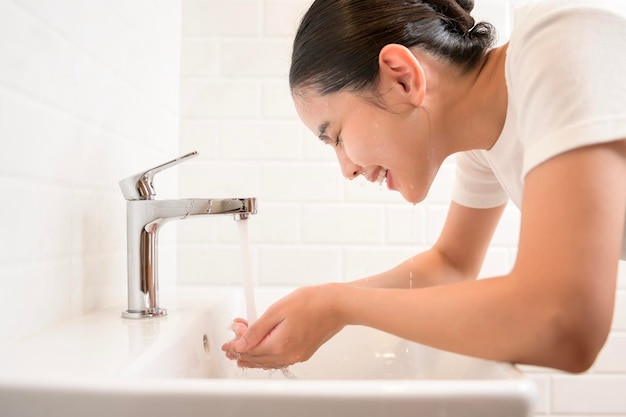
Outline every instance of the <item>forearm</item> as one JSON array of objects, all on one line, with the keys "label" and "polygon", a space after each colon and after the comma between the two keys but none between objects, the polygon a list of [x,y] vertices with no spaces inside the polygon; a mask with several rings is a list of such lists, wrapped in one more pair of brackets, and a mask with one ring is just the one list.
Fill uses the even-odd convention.
[{"label": "forearm", "polygon": [[518,288],[514,279],[510,277],[495,278],[420,289],[415,291],[392,289],[378,289],[336,285],[332,291],[337,298],[337,314],[345,325],[362,325],[372,327],[419,343],[454,352],[493,360],[553,367],[571,371],[578,371],[570,365],[578,360],[567,355],[577,355],[570,349],[561,329],[555,328],[554,313],[562,306],[556,305],[549,307],[550,301],[542,303],[536,296]]},{"label": "forearm", "polygon": [[393,268],[385,272],[350,282],[348,284],[356,286],[374,288],[396,288],[401,289],[420,288],[457,282],[475,278],[473,275],[464,273],[450,264],[447,258],[434,248],[418,254],[412,257]]},{"label": "forearm", "polygon": [[419,288],[460,282],[475,279],[479,272],[493,232],[504,209],[505,205],[487,209],[474,209],[451,203],[445,225],[439,238],[432,248],[409,259],[389,271],[349,283],[356,286],[375,288]]}]

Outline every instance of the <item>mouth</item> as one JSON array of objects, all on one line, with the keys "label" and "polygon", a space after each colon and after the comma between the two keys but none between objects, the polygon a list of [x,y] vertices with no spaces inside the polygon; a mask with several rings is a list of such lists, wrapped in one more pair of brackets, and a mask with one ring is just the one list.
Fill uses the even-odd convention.
[{"label": "mouth", "polygon": [[385,181],[387,176],[388,170],[384,168],[381,168],[378,173],[377,177],[375,181],[377,183],[380,185]]}]

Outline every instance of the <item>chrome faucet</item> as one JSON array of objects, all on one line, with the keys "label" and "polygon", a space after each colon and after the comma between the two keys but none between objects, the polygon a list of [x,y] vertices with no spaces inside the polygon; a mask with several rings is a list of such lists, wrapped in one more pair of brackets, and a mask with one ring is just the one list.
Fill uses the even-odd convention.
[{"label": "chrome faucet", "polygon": [[235,220],[247,219],[250,214],[257,214],[256,198],[202,199],[154,200],[156,194],[153,183],[155,174],[195,157],[198,152],[192,152],[183,156],[122,180],[119,184],[127,203],[127,256],[128,278],[128,309],[121,314],[125,318],[147,318],[167,315],[167,311],[159,306],[158,291],[158,234],[162,226],[167,222],[178,219],[182,220],[192,216],[232,214]]}]

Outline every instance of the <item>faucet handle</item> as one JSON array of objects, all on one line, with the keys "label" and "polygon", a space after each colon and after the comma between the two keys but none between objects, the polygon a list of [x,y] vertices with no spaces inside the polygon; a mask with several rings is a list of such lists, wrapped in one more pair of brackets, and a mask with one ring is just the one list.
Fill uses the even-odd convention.
[{"label": "faucet handle", "polygon": [[186,161],[198,155],[198,152],[194,151],[175,159],[129,177],[119,182],[120,187],[126,200],[152,200],[156,194],[153,184],[153,179],[156,174],[166,169]]}]

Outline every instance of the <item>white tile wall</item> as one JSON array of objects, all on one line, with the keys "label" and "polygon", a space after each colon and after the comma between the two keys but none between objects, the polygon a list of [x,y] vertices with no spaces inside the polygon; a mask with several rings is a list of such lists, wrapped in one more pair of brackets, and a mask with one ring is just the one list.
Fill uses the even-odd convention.
[{"label": "white tile wall", "polygon": [[[164,161],[178,153],[181,2],[152,0],[140,2],[84,0],[0,0],[0,344],[33,333],[51,324],[126,298],[125,203],[116,183],[124,177]],[[166,253],[162,275],[174,277],[175,272],[175,232],[164,230],[162,250]],[[163,192],[176,195],[178,181],[174,172],[157,179]]]},{"label": "white tile wall", "polygon": [[[181,74],[181,151],[198,149],[202,155],[181,168],[180,189],[184,196],[258,196],[260,213],[249,221],[256,279],[262,285],[302,285],[361,277],[390,267],[432,243],[437,236],[445,217],[453,176],[453,161],[446,162],[425,202],[415,207],[407,204],[397,195],[360,182],[350,183],[342,179],[333,154],[301,126],[294,112],[287,83],[290,44],[299,19],[311,0],[183,0],[183,30]],[[539,389],[537,415],[574,416],[626,416],[626,267],[622,265],[613,330],[605,348],[592,371],[585,375],[571,376],[533,367],[524,368],[537,382]],[[206,282],[239,285],[242,280],[236,223],[229,218],[183,223],[179,227],[179,280],[183,282]],[[487,275],[506,273],[514,263],[518,233],[519,213],[512,206],[506,212],[493,240],[482,274]],[[499,42],[505,42],[511,27],[513,6],[523,4],[525,0],[476,0],[475,17],[490,21],[499,29]]]}]

